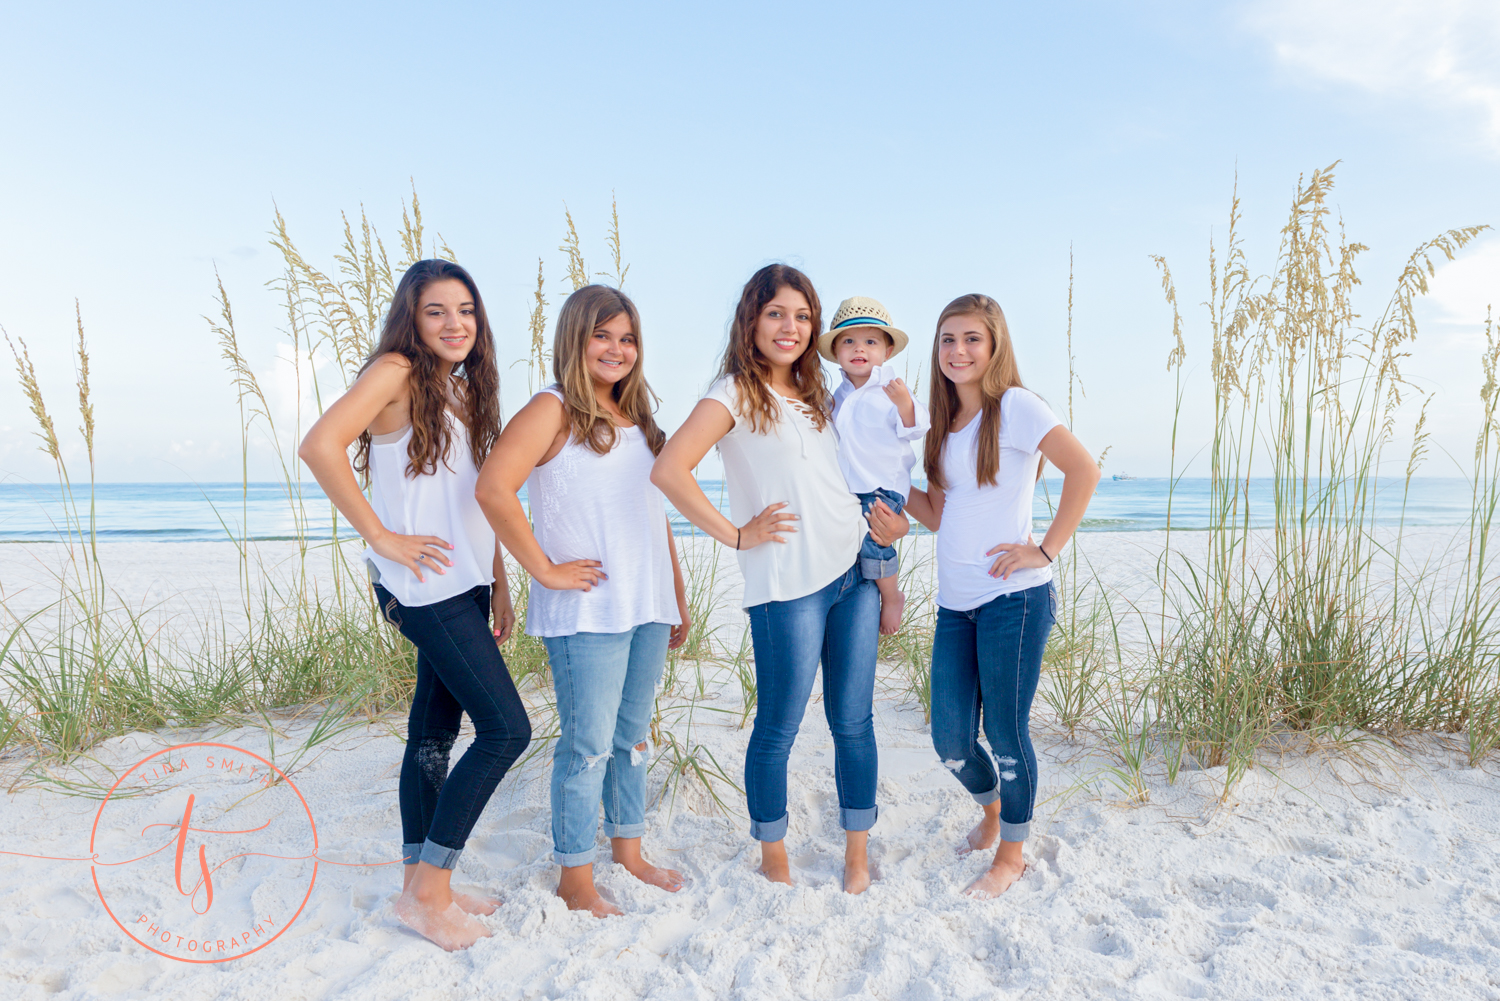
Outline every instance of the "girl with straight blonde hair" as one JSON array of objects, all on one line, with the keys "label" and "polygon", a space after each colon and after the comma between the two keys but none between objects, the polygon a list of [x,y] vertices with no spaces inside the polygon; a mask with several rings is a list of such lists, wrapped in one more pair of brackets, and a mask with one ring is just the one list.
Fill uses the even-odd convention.
[{"label": "girl with straight blonde hair", "polygon": [[[684,883],[680,873],[651,865],[642,858],[651,717],[667,650],[681,647],[691,626],[683,580],[662,496],[649,477],[665,438],[652,416],[654,396],[644,376],[640,321],[635,305],[620,290],[591,284],[572,293],[559,311],[553,348],[554,384],[534,396],[503,431],[480,475],[475,493],[498,538],[531,576],[526,632],[544,640],[552,671],[562,728],[554,750],[551,797],[554,860],[562,867],[557,892],[570,908],[603,916],[622,913],[594,886],[593,866],[601,798],[613,858],[636,878],[675,893]],[[528,492],[532,524],[517,495],[524,484]]]},{"label": "girl with straight blonde hair", "polygon": [[[1023,387],[1004,313],[994,298],[972,293],[951,301],[939,316],[932,354],[931,427],[925,442],[926,492],[913,487],[906,511],[937,534],[938,612],[931,665],[932,738],[939,757],[982,808],[982,818],[958,849],[961,854],[998,845],[991,866],[966,889],[971,896],[991,897],[1002,893],[1024,873],[1023,844],[1029,833],[1037,786],[1037,763],[1029,733],[1029,717],[1046,642],[1057,610],[1050,566],[1081,523],[1099,477],[1098,464],[1038,396]],[[1049,461],[1065,475],[1056,515],[1039,545],[1030,542],[1033,498],[1042,462]],[[978,742],[981,719],[994,758]]]}]

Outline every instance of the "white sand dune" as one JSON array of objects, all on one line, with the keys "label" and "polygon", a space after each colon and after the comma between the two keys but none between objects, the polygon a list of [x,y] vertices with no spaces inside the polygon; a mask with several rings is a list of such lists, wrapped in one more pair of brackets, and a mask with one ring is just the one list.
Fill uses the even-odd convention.
[{"label": "white sand dune", "polygon": [[[1037,718],[1043,782],[1025,877],[1001,899],[977,902],[960,895],[984,860],[953,853],[979,812],[933,754],[920,711],[882,685],[877,702],[881,814],[870,843],[879,878],[861,898],[840,892],[842,849],[832,777],[832,744],[817,698],[810,707],[792,760],[789,839],[797,887],[774,886],[759,876],[740,796],[721,784],[729,812],[718,812],[691,782],[650,816],[647,857],[682,870],[691,882],[675,895],[638,883],[618,866],[600,860],[595,876],[627,914],[603,921],[567,911],[555,897],[544,754],[508,776],[480,819],[456,880],[500,895],[504,907],[484,922],[494,934],[464,953],[445,954],[402,926],[393,913],[398,866],[320,866],[307,907],[280,939],[253,955],[208,967],[154,955],[121,934],[100,905],[87,865],[0,854],[0,998],[300,999],[719,998],[1449,998],[1500,999],[1500,767],[1472,768],[1434,739],[1399,748],[1374,739],[1343,755],[1290,753],[1264,759],[1221,805],[1222,768],[1149,777],[1149,803],[1127,806],[1100,743],[1065,741]],[[400,840],[396,793],[400,720],[346,733],[298,759],[293,777],[315,816],[323,859],[372,862],[394,859]],[[61,792],[32,778],[0,808],[0,852],[85,857],[98,801]],[[115,738],[53,779],[104,779],[161,746],[213,739],[269,755],[264,729],[179,731]],[[664,724],[680,741],[706,746],[737,781],[749,729],[703,707],[736,708],[739,688],[716,681],[690,722],[685,708],[667,711]],[[225,868],[215,908],[253,912],[285,890]],[[111,816],[121,829],[181,816],[182,805],[163,795],[130,800]],[[173,894],[171,858],[139,864],[139,880]],[[302,723],[276,736],[276,761],[292,763],[307,727]],[[137,574],[182,584],[180,565],[138,564]],[[289,833],[261,850],[300,855],[298,838]],[[2,763],[13,781],[24,762]]]},{"label": "white sand dune", "polygon": [[[1358,765],[1322,756],[1290,755],[1249,773],[1225,807],[1216,807],[1222,770],[1185,773],[1174,787],[1154,779],[1148,805],[1128,808],[1100,771],[1108,762],[1055,737],[1040,740],[1044,785],[1025,878],[1000,900],[972,901],[959,893],[984,863],[953,852],[978,812],[934,758],[919,713],[884,699],[878,706],[882,814],[871,839],[878,880],[862,898],[840,892],[842,846],[833,791],[831,739],[816,705],[809,712],[792,761],[790,845],[798,887],[786,890],[760,878],[738,798],[726,788],[732,815],[713,815],[695,790],[654,812],[646,844],[652,858],[685,871],[691,884],[675,896],[644,885],[610,862],[597,863],[597,879],[627,913],[604,921],[567,911],[553,895],[545,760],[535,760],[509,777],[484,813],[460,867],[458,880],[500,894],[504,907],[485,922],[494,934],[465,953],[446,955],[401,926],[392,910],[398,867],[321,867],[307,908],[283,937],[260,952],[210,968],[154,956],[126,938],[103,913],[85,865],[0,855],[0,996],[8,998],[296,999],[521,998],[1153,998],[1157,997],[1500,998],[1500,780],[1492,771],[1461,767],[1455,754],[1387,751]],[[400,838],[395,789],[400,740],[374,730],[344,737],[293,774],[316,817],[324,859],[381,862],[395,856]],[[84,856],[97,802],[33,787],[6,797],[0,836],[5,852]],[[120,769],[162,744],[207,737],[265,753],[261,730],[214,735],[175,732],[110,740],[95,757]],[[690,735],[737,768],[748,731],[700,716]],[[229,877],[219,883],[221,910],[258,891]],[[139,875],[170,888],[171,861],[164,857]],[[138,805],[142,818],[181,811],[176,802]],[[281,761],[296,751],[281,741]]]}]

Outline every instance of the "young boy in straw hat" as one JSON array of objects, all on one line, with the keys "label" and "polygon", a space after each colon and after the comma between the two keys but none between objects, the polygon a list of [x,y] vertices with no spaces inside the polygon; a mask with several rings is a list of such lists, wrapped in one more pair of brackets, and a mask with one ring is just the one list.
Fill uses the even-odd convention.
[{"label": "young boy in straw hat", "polygon": [[[890,315],[877,300],[856,296],[843,300],[817,345],[820,355],[838,365],[845,376],[834,394],[834,424],[839,437],[839,462],[849,487],[860,499],[865,514],[881,499],[896,513],[902,512],[909,494],[915,456],[909,443],[922,439],[931,425],[928,414],[887,362],[908,345],[908,335],[892,325]],[[900,627],[906,597],[898,588],[898,557],[893,547],[881,546],[867,535],[860,551],[862,576],[876,581],[881,595],[880,633],[893,635]]]}]

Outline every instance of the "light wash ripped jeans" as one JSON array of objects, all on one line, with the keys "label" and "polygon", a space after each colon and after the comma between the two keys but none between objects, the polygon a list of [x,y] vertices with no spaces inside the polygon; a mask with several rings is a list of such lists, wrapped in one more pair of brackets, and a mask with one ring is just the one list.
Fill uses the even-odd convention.
[{"label": "light wash ripped jeans", "polygon": [[650,759],[649,730],[655,702],[655,689],[663,670],[671,626],[650,622],[620,633],[583,633],[544,638],[555,686],[561,729],[555,748],[550,791],[555,862],[566,868],[591,864],[595,858],[600,802],[604,808],[604,833],[611,838],[635,838],[644,835],[647,775]]}]

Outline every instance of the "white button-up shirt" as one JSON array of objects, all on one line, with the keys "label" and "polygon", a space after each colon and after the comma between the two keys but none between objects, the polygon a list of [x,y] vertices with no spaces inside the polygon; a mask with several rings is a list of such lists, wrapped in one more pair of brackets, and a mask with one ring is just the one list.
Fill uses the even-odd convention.
[{"label": "white button-up shirt", "polygon": [[911,427],[904,426],[898,408],[883,390],[898,375],[891,365],[874,366],[864,386],[856,388],[846,374],[834,394],[834,424],[839,438],[838,453],[839,464],[850,490],[855,493],[867,493],[881,487],[907,497],[911,484],[911,471],[917,460],[910,443],[923,439],[930,427],[930,417],[925,407],[914,396],[915,424]]}]

